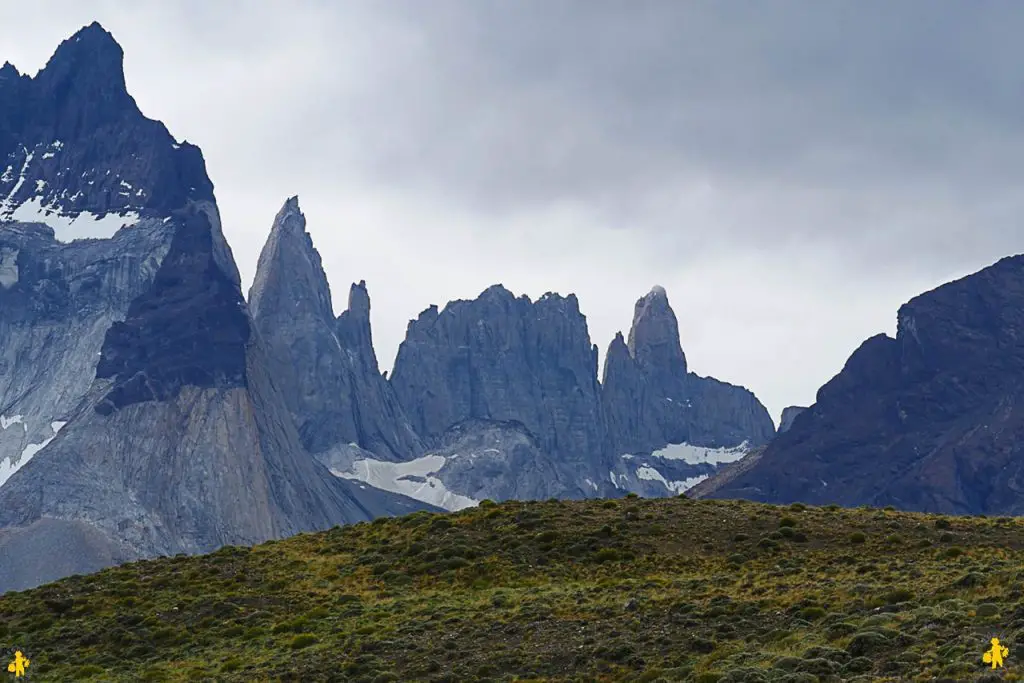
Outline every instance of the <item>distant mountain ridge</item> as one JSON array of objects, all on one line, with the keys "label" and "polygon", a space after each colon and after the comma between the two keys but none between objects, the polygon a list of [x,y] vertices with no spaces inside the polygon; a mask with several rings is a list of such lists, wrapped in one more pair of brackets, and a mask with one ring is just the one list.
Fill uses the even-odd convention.
[{"label": "distant mountain ridge", "polygon": [[850,357],[841,371],[820,389],[814,404],[799,414],[749,468],[725,482],[709,482],[706,494],[715,497],[740,497],[767,502],[799,501],[816,504],[895,506],[902,509],[957,514],[1017,515],[1024,513],[1024,378],[1024,256],[1014,256],[916,297],[899,308],[896,338],[880,334],[865,341]]}]

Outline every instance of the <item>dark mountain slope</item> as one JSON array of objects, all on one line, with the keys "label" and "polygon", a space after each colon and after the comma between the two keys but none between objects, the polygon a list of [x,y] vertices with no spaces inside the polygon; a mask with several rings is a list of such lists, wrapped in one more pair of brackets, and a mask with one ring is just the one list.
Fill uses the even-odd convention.
[{"label": "dark mountain slope", "polygon": [[1024,257],[1016,256],[916,297],[899,309],[897,338],[879,335],[864,342],[849,359],[841,372],[819,390],[815,404],[795,418],[790,428],[771,443],[755,466],[712,494],[718,497],[739,496],[774,502],[798,500],[814,503],[894,505],[905,509],[970,514],[1021,514],[1024,510],[1024,350]]}]

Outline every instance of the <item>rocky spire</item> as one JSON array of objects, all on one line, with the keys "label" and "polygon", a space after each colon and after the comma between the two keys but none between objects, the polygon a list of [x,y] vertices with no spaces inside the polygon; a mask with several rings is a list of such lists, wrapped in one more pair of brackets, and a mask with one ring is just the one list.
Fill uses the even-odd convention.
[{"label": "rocky spire", "polygon": [[774,426],[767,412],[757,399],[746,389],[696,375],[687,371],[687,363],[680,342],[677,320],[663,287],[657,286],[636,302],[627,345],[618,334],[608,349],[602,385],[602,405],[608,426],[608,442],[614,454],[648,452],[670,444],[686,443],[711,447],[734,447],[746,441],[751,445],[764,444],[774,433]]},{"label": "rocky spire", "polygon": [[606,353],[601,386],[602,407],[607,430],[607,441],[609,450],[617,456],[631,451],[652,449],[664,444],[658,425],[653,422],[652,406],[648,404],[648,384],[645,375],[631,354],[621,332],[617,332]]},{"label": "rocky spire", "polygon": [[365,282],[361,280],[358,284],[351,285],[348,301],[348,308],[338,317],[336,329],[339,339],[344,347],[353,350],[358,360],[368,373],[379,373],[379,368],[373,345],[370,316],[370,299]]},{"label": "rocky spire", "polygon": [[677,320],[664,288],[656,284],[648,294],[638,300],[635,305],[632,325],[629,333],[628,346],[631,354],[644,370],[656,368],[659,374],[669,373],[673,376],[685,376],[687,372],[687,363],[681,347]]},{"label": "rocky spire", "polygon": [[275,217],[269,236],[260,256],[254,281],[249,294],[249,306],[254,317],[277,316],[284,312],[289,316],[328,320],[333,319],[331,294],[320,256],[306,230],[306,220],[300,209],[297,195],[288,199]]},{"label": "rocky spire", "polygon": [[268,348],[275,377],[279,378],[288,406],[305,447],[314,455],[351,442],[388,460],[412,458],[421,453],[422,444],[405,417],[390,385],[381,377],[372,344],[369,295],[364,281],[351,287],[347,310],[334,319],[330,290],[319,253],[315,250],[296,197],[288,199],[276,218],[261,254],[249,299],[253,319]]}]

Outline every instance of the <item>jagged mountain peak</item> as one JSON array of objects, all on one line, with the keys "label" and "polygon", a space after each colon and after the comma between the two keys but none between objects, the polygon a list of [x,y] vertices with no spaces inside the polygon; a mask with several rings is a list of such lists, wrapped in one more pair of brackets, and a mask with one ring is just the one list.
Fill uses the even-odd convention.
[{"label": "jagged mountain peak", "polygon": [[418,456],[423,445],[405,419],[391,387],[381,376],[373,346],[370,318],[370,298],[365,279],[351,285],[348,295],[348,307],[336,319],[333,314],[330,289],[320,256],[308,231],[296,197],[289,197],[277,215],[261,254],[248,302],[253,319],[268,348],[269,361],[279,382],[289,411],[305,448],[319,457],[329,458],[352,443],[388,461]]},{"label": "jagged mountain peak", "polygon": [[95,22],[83,28],[60,44],[46,64],[33,79],[43,101],[52,103],[59,109],[73,107],[83,110],[83,127],[139,114],[135,101],[128,92],[124,74],[124,51],[113,36],[98,23]]},{"label": "jagged mountain peak", "polygon": [[649,299],[663,299],[667,302],[667,294],[666,289],[662,286],[656,284],[650,289],[648,293],[644,298]]},{"label": "jagged mountain peak", "polygon": [[98,22],[94,21],[60,43],[43,70],[67,66],[71,66],[93,70],[102,70],[107,77],[123,76],[124,51],[113,35]]},{"label": "jagged mountain peak", "polygon": [[286,199],[286,200],[278,213],[272,230],[277,227],[279,223],[283,223],[284,219],[293,215],[297,216],[301,221],[302,229],[305,230],[305,217],[300,208],[298,195],[294,195]]},{"label": "jagged mountain peak", "polygon": [[372,340],[372,331],[370,317],[370,299],[365,280],[351,284],[348,300],[348,308],[338,317],[336,330],[341,344],[355,355],[355,360],[371,375],[379,374],[379,368]]},{"label": "jagged mountain peak", "polygon": [[34,77],[20,75],[13,66],[0,70],[0,222],[43,223],[53,229],[55,239],[64,243],[84,238],[109,238],[124,227],[133,227],[146,217],[166,217],[190,202],[214,202],[213,190],[200,149],[185,142],[178,143],[163,124],[144,117],[125,86],[123,50],[104,27],[94,23],[62,42],[43,69]]},{"label": "jagged mountain peak", "polygon": [[[549,452],[570,460],[599,452],[600,430],[596,350],[591,344],[585,318],[579,313],[576,298],[547,293],[534,303],[525,295],[518,297],[499,283],[486,289],[474,300],[450,301],[439,314],[433,306],[409,324],[405,339],[400,346],[390,380],[415,427],[424,437],[435,438],[463,419],[520,420]],[[564,401],[555,415],[545,406]]]},{"label": "jagged mountain peak", "polygon": [[677,319],[663,287],[655,286],[648,294],[638,299],[634,307],[634,314],[627,344],[631,354],[643,368],[652,368],[656,367],[685,375],[687,371],[685,355],[681,347]]},{"label": "jagged mountain peak", "polygon": [[287,310],[316,318],[323,324],[333,324],[333,307],[330,290],[320,255],[313,244],[312,238],[306,230],[306,219],[299,207],[297,195],[287,199],[275,217],[269,236],[261,252],[248,300],[254,318]]},{"label": "jagged mountain peak", "polygon": [[357,283],[353,283],[350,288],[347,310],[353,315],[362,318],[369,319],[370,309],[370,299],[365,280],[361,280]]}]

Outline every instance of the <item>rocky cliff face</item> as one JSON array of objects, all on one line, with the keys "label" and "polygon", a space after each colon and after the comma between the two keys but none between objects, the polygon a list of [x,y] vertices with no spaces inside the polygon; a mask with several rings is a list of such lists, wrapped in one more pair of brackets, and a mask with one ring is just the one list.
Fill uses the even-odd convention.
[{"label": "rocky cliff face", "polygon": [[795,406],[789,406],[784,409],[781,415],[780,422],[778,429],[778,434],[787,431],[792,425],[797,416],[806,411],[807,407]]},{"label": "rocky cliff face", "polygon": [[314,247],[296,197],[288,200],[277,216],[260,258],[249,301],[254,321],[268,347],[270,361],[305,447],[313,454],[322,454],[333,448],[354,444],[383,460],[395,461],[412,458],[423,453],[423,444],[407,420],[393,389],[380,373],[372,343],[369,296],[364,282],[351,286],[347,310],[334,319],[331,295],[319,254]]},{"label": "rocky cliff face", "polygon": [[428,455],[443,457],[431,473],[449,489],[472,500],[550,497],[579,498],[611,490],[602,452],[603,426],[596,373],[597,355],[575,297],[548,293],[535,302],[497,285],[485,290],[476,300],[451,302],[441,312],[432,306],[410,323],[389,380],[414,426],[430,446]]},{"label": "rocky cliff face", "polygon": [[7,158],[0,222],[0,591],[25,587],[121,561],[160,554],[209,551],[223,544],[247,543],[418,508],[413,501],[335,478],[304,452],[287,409],[268,371],[262,339],[252,326],[199,151],[173,139],[161,124],[144,119],[124,89],[121,49],[103,29],[94,24],[62,44],[44,70],[30,80],[9,66],[0,71],[0,159]]},{"label": "rocky cliff face", "polygon": [[607,353],[602,382],[602,406],[607,426],[607,450],[617,460],[612,478],[618,487],[646,495],[683,491],[714,473],[720,465],[737,460],[749,449],[767,443],[774,434],[774,426],[765,408],[749,390],[689,372],[680,340],[677,320],[663,288],[655,287],[635,304],[633,321],[627,343],[619,333],[612,342]]},{"label": "rocky cliff face", "polygon": [[534,303],[526,296],[517,297],[498,284],[484,291],[477,300],[452,302],[440,313],[433,306],[409,324],[406,338],[400,347],[390,381],[417,430],[426,437],[437,440],[452,424],[471,419],[521,422],[537,439],[542,449],[567,461],[586,461],[601,451],[603,428],[596,375],[597,349],[591,344],[584,316],[580,313],[576,297],[547,294]]},{"label": "rocky cliff face", "polygon": [[815,403],[769,446],[756,465],[713,494],[716,498],[737,496],[773,502],[799,500],[813,503],[866,504],[935,512],[1014,515],[1024,512],[1024,452],[1020,446],[1024,432],[1024,396],[1020,381],[1024,360],[1024,256],[1006,258],[979,272],[916,297],[899,309],[896,339],[881,334],[866,341],[853,353],[840,373],[819,390]]}]

